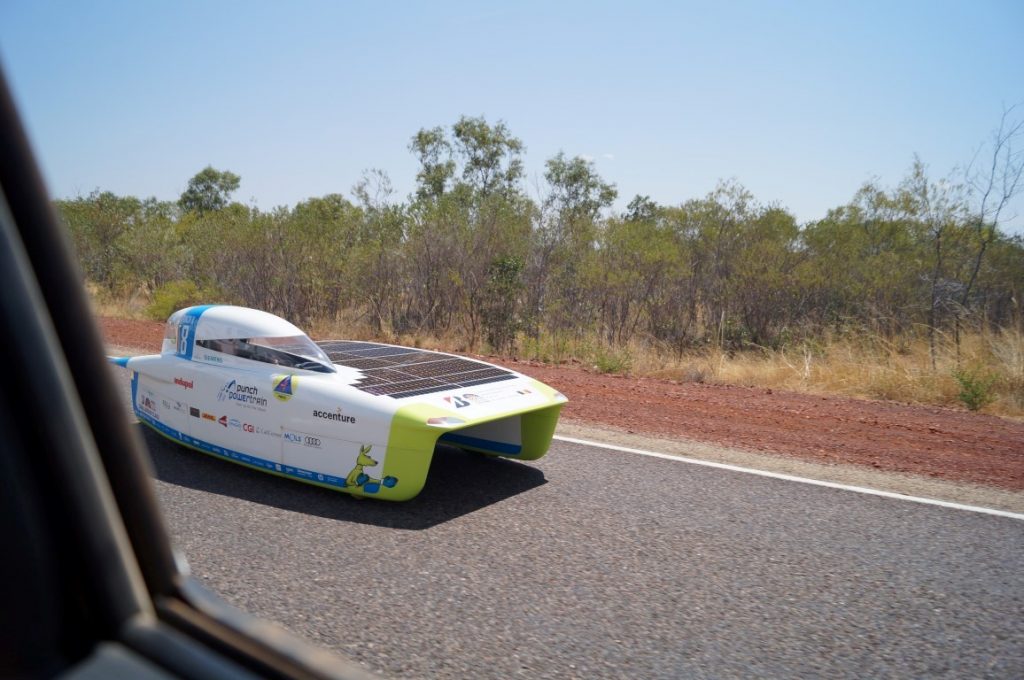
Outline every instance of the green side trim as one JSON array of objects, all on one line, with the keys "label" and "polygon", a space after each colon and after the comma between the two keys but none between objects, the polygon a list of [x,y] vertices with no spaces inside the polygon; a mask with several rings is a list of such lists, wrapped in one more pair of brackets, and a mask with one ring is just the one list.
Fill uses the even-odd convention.
[{"label": "green side trim", "polygon": [[425,404],[412,404],[398,409],[392,421],[381,475],[397,477],[398,482],[393,488],[380,488],[377,496],[390,500],[407,500],[416,496],[424,486],[438,437],[449,429],[430,426],[425,423],[430,417],[451,415],[451,411]]}]

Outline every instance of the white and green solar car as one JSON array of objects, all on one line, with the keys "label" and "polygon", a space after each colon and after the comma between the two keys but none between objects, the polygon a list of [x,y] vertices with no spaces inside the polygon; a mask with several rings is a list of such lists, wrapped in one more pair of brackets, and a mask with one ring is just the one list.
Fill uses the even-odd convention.
[{"label": "white and green solar car", "polygon": [[112,358],[114,362],[130,370],[134,412],[140,421],[177,443],[249,467],[356,495],[392,500],[410,500],[423,488],[437,442],[476,452],[520,460],[536,460],[547,452],[565,396],[527,376],[490,364],[458,356],[398,346],[356,341],[314,342],[296,326],[270,313],[235,306],[209,305],[181,309],[169,317],[160,355]]}]

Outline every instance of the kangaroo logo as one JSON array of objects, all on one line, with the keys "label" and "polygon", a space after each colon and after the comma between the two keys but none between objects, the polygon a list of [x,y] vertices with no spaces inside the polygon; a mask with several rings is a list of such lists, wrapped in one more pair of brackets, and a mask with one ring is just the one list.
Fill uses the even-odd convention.
[{"label": "kangaroo logo", "polygon": [[378,461],[371,457],[369,453],[372,448],[371,444],[361,445],[355,466],[345,479],[345,486],[351,488],[361,488],[365,493],[376,494],[382,485],[387,488],[392,488],[397,484],[398,478],[391,476],[386,476],[382,479],[374,478],[365,473],[364,469],[378,465]]}]

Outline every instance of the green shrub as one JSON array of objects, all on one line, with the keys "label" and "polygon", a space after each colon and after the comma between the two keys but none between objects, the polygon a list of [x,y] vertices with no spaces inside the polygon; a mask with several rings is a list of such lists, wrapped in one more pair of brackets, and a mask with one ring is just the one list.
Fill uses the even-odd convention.
[{"label": "green shrub", "polygon": [[996,381],[996,376],[989,374],[981,374],[975,371],[955,370],[952,375],[961,388],[958,394],[959,399],[970,411],[977,411],[993,401],[995,397],[993,387]]},{"label": "green shrub", "polygon": [[628,351],[605,348],[598,348],[593,351],[591,357],[594,367],[601,373],[624,373],[628,372],[632,364],[632,358]]},{"label": "green shrub", "polygon": [[167,283],[157,288],[153,295],[153,299],[146,309],[146,315],[154,320],[163,321],[175,311],[182,308],[198,304],[210,303],[215,295],[211,290],[198,287],[192,280],[175,280]]}]

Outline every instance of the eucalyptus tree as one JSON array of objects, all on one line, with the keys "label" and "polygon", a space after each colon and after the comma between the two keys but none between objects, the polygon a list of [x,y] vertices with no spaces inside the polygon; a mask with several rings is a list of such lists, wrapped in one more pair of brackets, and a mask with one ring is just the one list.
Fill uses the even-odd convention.
[{"label": "eucalyptus tree", "polygon": [[[501,121],[491,126],[483,117],[462,117],[448,129],[440,127],[422,129],[412,138],[409,148],[420,160],[416,192],[408,211],[405,234],[407,311],[402,326],[445,332],[457,323],[474,345],[484,334],[485,308],[494,308],[493,295],[511,295],[516,286],[487,284],[492,276],[507,277],[508,268],[494,265],[508,258],[524,257],[528,242],[531,208],[522,188],[524,146]],[[517,305],[518,298],[506,302]]]},{"label": "eucalyptus tree", "polygon": [[143,204],[138,198],[130,196],[120,196],[108,191],[101,192],[97,190],[85,197],[58,201],[56,206],[69,230],[81,265],[87,278],[111,292],[118,287],[120,275],[130,254],[125,244],[131,232],[142,222]]},{"label": "eucalyptus tree", "polygon": [[186,188],[179,198],[178,204],[183,211],[202,213],[219,210],[227,206],[230,201],[230,195],[239,188],[241,177],[229,171],[219,171],[208,165],[190,179]]},{"label": "eucalyptus tree", "polygon": [[597,241],[600,213],[611,206],[617,196],[616,187],[602,179],[591,161],[579,156],[567,158],[563,151],[546,161],[546,192],[541,202],[538,224],[534,234],[534,243],[527,271],[527,309],[531,322],[527,328],[535,336],[543,322],[556,331],[574,330],[578,333],[586,327],[586,320],[592,318],[591,300],[585,288],[584,275],[592,260]]},{"label": "eucalyptus tree", "polygon": [[968,226],[973,238],[973,256],[961,291],[954,329],[957,357],[959,363],[962,317],[972,309],[972,297],[988,248],[1000,238],[1000,226],[1009,216],[1010,208],[1017,196],[1024,190],[1024,121],[1019,104],[1004,110],[997,128],[992,132],[988,144],[982,147],[964,171],[968,194]]},{"label": "eucalyptus tree", "polygon": [[387,173],[379,169],[366,170],[351,191],[361,209],[362,223],[354,255],[355,279],[358,283],[359,297],[365,299],[371,326],[379,333],[393,333],[401,324],[403,299],[400,282],[405,273],[402,268],[407,208],[394,200],[394,188]]}]

